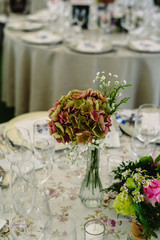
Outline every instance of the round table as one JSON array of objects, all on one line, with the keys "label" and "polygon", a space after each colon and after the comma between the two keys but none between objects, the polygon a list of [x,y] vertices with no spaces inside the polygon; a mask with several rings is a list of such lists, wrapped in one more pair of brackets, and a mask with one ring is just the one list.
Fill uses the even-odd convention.
[{"label": "round table", "polygon": [[[76,173],[76,169],[67,167],[63,168],[59,168],[55,161],[53,169],[53,173],[47,181],[45,186],[49,193],[48,197],[52,215],[61,215],[62,219],[68,216],[73,218],[76,222],[77,230],[77,240],[84,240],[84,224],[88,221],[94,219],[100,219],[104,223],[106,228],[105,235],[105,240],[109,239],[114,240],[118,239],[122,240],[127,239],[127,235],[131,224],[130,219],[118,216],[112,206],[112,200],[108,198],[107,194],[104,195],[104,200],[102,206],[95,209],[89,209],[83,206],[80,200],[79,195],[80,186],[85,174],[85,164],[80,165],[79,169],[82,175],[77,181],[75,181]],[[104,188],[111,184],[107,176],[107,156],[116,154],[122,157],[125,161],[129,160],[133,161],[137,158],[133,154],[131,147],[131,138],[123,133],[120,138],[120,147],[107,149],[101,152],[100,165],[100,176]],[[41,116],[45,115],[44,111],[43,113],[31,113],[16,117],[7,123],[0,126],[0,138],[7,127],[16,126],[17,122],[28,120],[26,121],[31,121],[35,120]],[[6,207],[9,203],[9,188],[4,188],[3,191],[5,202]],[[6,208],[4,214],[1,218],[8,219],[8,213]],[[157,145],[156,151],[154,156],[158,155],[160,149],[160,145]],[[0,165],[4,164],[5,159],[0,157]],[[56,152],[55,159],[58,159],[60,155],[60,152]],[[7,231],[7,227],[6,227],[0,231]],[[160,231],[158,231],[158,235],[160,238]],[[1,145],[4,143],[2,141]]]},{"label": "round table", "polygon": [[[15,107],[15,116],[27,112],[48,110],[56,100],[60,98],[62,94],[67,94],[67,92],[73,89],[83,90],[87,88],[97,87],[92,83],[98,71],[105,71],[107,75],[110,72],[119,76],[119,80],[125,80],[133,85],[127,89],[123,97],[128,96],[132,98],[125,104],[125,108],[135,108],[144,103],[152,103],[158,105],[160,104],[160,95],[159,91],[160,87],[160,82],[159,78],[160,74],[160,53],[142,53],[130,50],[125,47],[118,47],[116,51],[100,54],[87,54],[75,52],[66,46],[66,44],[46,45],[40,45],[25,43],[20,37],[27,33],[20,31],[13,31],[5,28],[4,34],[3,51],[3,63],[2,94],[2,100],[10,107]],[[111,33],[109,37],[109,41],[118,40],[122,37],[120,33]],[[90,34],[84,30],[85,34]]]}]

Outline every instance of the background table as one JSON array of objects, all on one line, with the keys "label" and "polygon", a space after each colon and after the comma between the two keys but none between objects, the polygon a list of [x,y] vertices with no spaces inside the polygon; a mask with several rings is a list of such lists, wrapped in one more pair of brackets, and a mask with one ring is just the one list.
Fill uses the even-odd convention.
[{"label": "background table", "polygon": [[[129,50],[126,48],[120,48],[116,51],[104,54],[85,54],[73,52],[63,44],[43,46],[24,43],[20,38],[25,33],[8,30],[6,27],[3,48],[3,80],[2,100],[10,107],[15,107],[15,114],[18,115],[27,112],[43,110],[48,110],[53,104],[62,95],[73,89],[83,90],[87,88],[95,88],[92,81],[98,71],[104,71],[108,74],[110,72],[118,75],[121,80],[125,79],[127,83],[131,83],[132,87],[128,88],[124,96],[128,96],[132,98],[125,104],[125,108],[134,108],[144,103],[153,103],[159,106],[160,102],[160,78],[160,53],[140,53]],[[112,34],[110,39],[119,39],[121,35],[117,34]]]},{"label": "background table", "polygon": [[30,12],[33,13],[41,9],[46,8],[46,0],[37,0],[39,1],[35,0],[30,0]]}]

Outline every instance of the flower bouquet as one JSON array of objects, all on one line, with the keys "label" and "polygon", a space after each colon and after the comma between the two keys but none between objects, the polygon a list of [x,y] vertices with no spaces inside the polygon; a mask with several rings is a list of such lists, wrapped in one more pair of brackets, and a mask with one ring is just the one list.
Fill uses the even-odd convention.
[{"label": "flower bouquet", "polygon": [[150,156],[146,156],[139,159],[139,161],[133,162],[129,161],[125,163],[124,162],[115,170],[113,170],[114,175],[114,179],[119,179],[119,182],[116,182],[111,186],[105,190],[108,192],[112,191],[118,193],[113,203],[113,208],[116,210],[117,214],[121,214],[125,216],[129,216],[130,215],[134,216],[132,221],[132,225],[130,231],[130,239],[150,239],[152,234],[155,238],[159,238],[158,237],[155,231],[160,227],[160,154],[155,160]]},{"label": "flower bouquet", "polygon": [[[127,85],[125,80],[122,85],[117,79],[119,77],[115,74],[112,81],[107,79],[103,71],[102,73],[98,72],[96,78],[94,81],[100,83],[100,87],[103,91],[88,89],[83,91],[75,90],[70,91],[67,95],[63,95],[54,105],[54,107],[49,110],[49,116],[50,120],[48,124],[50,133],[59,143],[71,143],[72,145],[83,144],[89,143],[91,147],[89,148],[88,159],[88,170],[84,181],[82,185],[80,193],[80,197],[84,205],[88,207],[97,207],[102,202],[103,193],[99,191],[103,188],[100,180],[98,171],[99,157],[99,152],[100,140],[105,138],[105,135],[110,131],[111,123],[111,116],[117,109],[121,104],[126,102],[129,98],[124,98],[118,102],[116,102],[117,97],[122,94],[118,93],[120,89],[124,90],[124,88],[131,85]],[[109,74],[110,78],[113,75]]]}]

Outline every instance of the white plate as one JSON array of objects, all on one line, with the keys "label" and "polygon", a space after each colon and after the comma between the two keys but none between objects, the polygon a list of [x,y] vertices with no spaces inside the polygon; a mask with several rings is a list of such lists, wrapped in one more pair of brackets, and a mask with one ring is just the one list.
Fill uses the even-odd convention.
[{"label": "white plate", "polygon": [[160,52],[160,44],[157,43],[151,40],[134,40],[136,41],[131,41],[128,46],[129,48],[129,49],[140,52],[153,53],[155,53]]},{"label": "white plate", "polygon": [[45,10],[40,10],[42,11],[39,11],[36,13],[28,15],[27,18],[28,20],[38,22],[45,22],[49,21],[50,17],[49,11]]},{"label": "white plate", "polygon": [[94,54],[101,53],[105,53],[113,51],[115,49],[108,43],[104,43],[89,41],[79,41],[76,43],[71,43],[69,47],[70,47],[70,49],[78,52],[85,53]]},{"label": "white plate", "polygon": [[37,44],[56,44],[62,41],[62,40],[61,36],[53,34],[49,32],[45,32],[41,31],[36,33],[35,33],[23,35],[23,36],[20,38],[24,41],[28,43]]},{"label": "white plate", "polygon": [[[126,124],[120,124],[120,127],[123,132],[130,136],[134,135],[133,134],[134,129],[134,125],[129,123],[129,122],[124,123]],[[157,142],[155,143],[160,144],[160,138],[155,141]]]},{"label": "white plate", "polygon": [[[24,122],[26,121],[30,122],[35,121],[42,118],[48,117],[48,112],[46,111],[41,111],[39,112],[33,112],[20,115],[12,119],[6,123],[4,128],[3,135],[5,135],[6,131],[11,128],[15,127],[17,124],[18,123]],[[58,151],[64,150],[68,148],[68,146],[62,143],[58,143],[56,142],[55,150]]]},{"label": "white plate", "polygon": [[43,24],[39,23],[34,23],[27,21],[14,21],[16,22],[11,22],[6,26],[10,29],[20,31],[32,31],[41,30],[39,29],[43,28]]}]

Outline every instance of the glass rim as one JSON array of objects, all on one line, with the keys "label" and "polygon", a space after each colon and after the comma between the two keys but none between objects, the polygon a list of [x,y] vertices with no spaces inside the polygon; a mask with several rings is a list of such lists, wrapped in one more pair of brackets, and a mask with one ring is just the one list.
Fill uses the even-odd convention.
[{"label": "glass rim", "polygon": [[140,109],[144,107],[149,108],[150,107],[154,107],[159,109],[160,107],[158,105],[150,103],[146,103],[141,105],[137,108]]},{"label": "glass rim", "polygon": [[27,132],[27,134],[29,134],[30,136],[29,130],[27,128],[21,127],[12,127],[8,129],[7,129],[5,133],[5,137],[6,136],[8,132],[12,130],[16,130],[21,129]]},{"label": "glass rim", "polygon": [[[84,229],[87,234],[91,235],[98,236],[105,233],[105,226],[103,222],[99,220],[94,219],[92,220],[87,221],[84,225]],[[103,231],[99,233],[94,233],[96,234],[88,232],[86,229],[86,225],[89,223],[91,223],[92,222],[96,222],[100,224],[102,227],[103,225]]]}]

